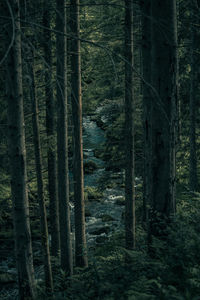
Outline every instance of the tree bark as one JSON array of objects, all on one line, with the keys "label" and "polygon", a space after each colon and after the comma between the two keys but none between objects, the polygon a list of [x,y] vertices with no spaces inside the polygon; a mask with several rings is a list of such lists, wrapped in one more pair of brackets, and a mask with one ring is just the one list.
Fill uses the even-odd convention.
[{"label": "tree bark", "polygon": [[132,0],[125,0],[125,61],[125,124],[126,148],[126,157],[125,180],[125,225],[126,247],[128,249],[133,249],[135,246],[135,187],[134,189],[135,181],[135,173],[134,150],[134,102],[133,67],[133,8],[133,4]]},{"label": "tree bark", "polygon": [[56,38],[57,50],[57,119],[57,136],[58,170],[58,188],[59,210],[60,234],[61,258],[61,267],[67,274],[72,275],[73,271],[72,244],[71,246],[70,214],[69,201],[69,197],[68,154],[68,134],[67,115],[68,111],[67,104],[67,60],[66,17],[66,9],[64,0],[57,0],[57,10],[56,27],[57,31],[64,33],[66,35],[57,34]]},{"label": "tree bark", "polygon": [[152,186],[151,163],[151,155],[152,151],[151,142],[151,121],[152,116],[151,93],[150,85],[151,83],[151,0],[141,0],[140,5],[142,17],[142,39],[141,43],[142,51],[142,69],[143,83],[142,81],[143,87],[143,146],[144,160],[143,183],[143,221],[146,222],[148,221],[148,207],[151,202],[151,190]]},{"label": "tree bark", "polygon": [[152,84],[155,89],[152,93],[152,178],[153,182],[152,189],[152,205],[150,225],[151,234],[162,236],[165,228],[166,223],[175,212],[175,143],[177,108],[177,35],[176,12],[176,0],[162,0],[158,1],[152,0]]},{"label": "tree bark", "polygon": [[[46,108],[46,120],[47,142],[48,171],[48,186],[50,206],[50,222],[51,244],[51,254],[58,257],[60,248],[59,233],[59,215],[57,183],[56,157],[56,150],[55,127],[55,106],[53,93],[52,80],[52,53],[51,30],[44,30],[44,40],[43,44],[44,48],[45,69],[45,86]],[[44,0],[43,24],[45,28],[50,28],[51,24],[51,2]]]},{"label": "tree bark", "polygon": [[191,38],[190,61],[191,68],[190,75],[190,137],[189,135],[190,141],[190,159],[189,186],[191,191],[197,191],[198,184],[197,171],[197,165],[196,142],[196,108],[197,80],[198,80],[197,75],[198,62],[197,58],[198,44],[198,40],[197,33],[196,24],[198,24],[198,18],[197,21],[195,16],[194,18],[195,12],[196,14],[195,9],[197,9],[194,3],[196,1],[191,1]]},{"label": "tree bark", "polygon": [[35,157],[36,174],[37,180],[38,199],[39,203],[40,211],[41,235],[41,239],[43,251],[43,256],[45,276],[45,284],[47,292],[53,292],[53,283],[50,256],[48,237],[48,231],[47,218],[45,202],[44,191],[44,187],[42,173],[42,164],[41,147],[39,129],[39,122],[38,113],[39,115],[38,107],[38,103],[36,95],[35,86],[34,60],[34,53],[31,53],[31,56],[28,67],[29,67],[29,73],[31,82],[30,83],[30,95],[32,106],[32,114],[33,138]]},{"label": "tree bark", "polygon": [[[14,233],[15,241],[15,248],[18,274],[19,294],[19,299],[35,299],[36,295],[35,290],[35,285],[33,263],[32,249],[28,202],[27,185],[26,153],[25,146],[24,118],[23,111],[23,99],[22,76],[21,42],[19,1],[10,1],[9,8],[13,15],[12,23],[9,27],[7,40],[10,41],[14,36],[14,42],[7,56],[7,80],[8,116],[8,147],[10,162],[11,182],[11,186],[13,209]],[[10,18],[10,13],[8,13],[8,17]]]},{"label": "tree bark", "polygon": [[70,14],[71,20],[71,31],[74,37],[71,41],[71,66],[72,72],[71,76],[72,98],[72,103],[73,123],[74,129],[73,133],[74,145],[74,163],[73,167],[74,181],[74,189],[75,211],[75,257],[76,265],[80,267],[87,266],[88,262],[87,257],[86,241],[85,230],[85,215],[84,192],[84,186],[83,163],[83,156],[82,133],[82,105],[81,82],[81,67],[80,46],[79,33],[80,29],[79,20],[79,0],[71,0],[71,10]]}]

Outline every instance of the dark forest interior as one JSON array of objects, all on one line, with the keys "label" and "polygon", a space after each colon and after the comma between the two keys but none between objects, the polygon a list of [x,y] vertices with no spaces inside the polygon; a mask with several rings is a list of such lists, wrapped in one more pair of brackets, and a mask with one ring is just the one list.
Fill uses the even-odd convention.
[{"label": "dark forest interior", "polygon": [[200,0],[193,0],[0,0],[0,218],[0,300],[37,300],[41,299],[106,300],[196,300],[200,299],[200,176],[199,147],[200,120],[199,116],[200,78]]}]

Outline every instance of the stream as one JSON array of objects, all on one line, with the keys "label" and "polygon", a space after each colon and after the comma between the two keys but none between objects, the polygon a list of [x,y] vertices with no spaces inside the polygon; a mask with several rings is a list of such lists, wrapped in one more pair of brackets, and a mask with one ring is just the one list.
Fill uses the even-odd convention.
[{"label": "stream", "polygon": [[[100,202],[94,200],[86,204],[86,210],[90,210],[89,211],[92,216],[86,217],[86,232],[87,242],[89,247],[94,244],[95,240],[98,243],[104,242],[115,231],[119,230],[122,225],[122,215],[124,208],[122,205],[118,205],[115,203],[123,203],[124,194],[124,190],[118,186],[114,188],[105,188],[103,192],[103,197]],[[99,180],[103,177],[110,177],[110,172],[104,170],[105,162],[100,159],[95,157],[94,153],[94,149],[98,149],[101,144],[105,142],[105,132],[101,128],[97,126],[96,122],[92,121],[89,117],[83,117],[83,150],[84,154],[87,158],[84,159],[84,162],[91,161],[95,162],[98,167],[92,174],[85,174],[84,178],[84,182],[85,186],[94,187],[99,187]],[[120,178],[124,175],[120,173],[116,173],[111,175],[120,181]]]}]

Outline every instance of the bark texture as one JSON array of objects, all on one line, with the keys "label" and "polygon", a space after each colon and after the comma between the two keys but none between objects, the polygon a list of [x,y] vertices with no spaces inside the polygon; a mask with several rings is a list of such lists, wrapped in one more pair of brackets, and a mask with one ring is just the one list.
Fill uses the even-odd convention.
[{"label": "bark texture", "polygon": [[38,116],[39,112],[38,107],[38,103],[35,90],[35,83],[34,60],[34,55],[32,52],[29,63],[29,74],[31,82],[30,83],[30,95],[32,106],[32,114],[33,138],[35,157],[36,174],[37,180],[37,185],[38,197],[40,212],[41,235],[41,239],[43,251],[43,257],[45,276],[45,285],[48,293],[53,291],[53,283],[50,256],[48,237],[48,233],[47,216],[45,203],[44,190],[44,186],[42,172],[42,163],[41,148],[39,128],[39,120]]},{"label": "bark texture", "polygon": [[57,0],[57,10],[56,27],[57,31],[64,33],[66,35],[57,34],[56,40],[57,46],[57,142],[58,164],[58,188],[59,210],[60,237],[61,257],[61,267],[67,274],[72,275],[73,271],[72,250],[71,240],[70,219],[69,197],[68,154],[68,140],[67,111],[67,70],[66,27],[66,15],[65,0]]},{"label": "bark texture", "polygon": [[83,156],[82,133],[82,105],[81,82],[81,67],[80,46],[79,33],[80,29],[79,20],[79,0],[71,0],[71,9],[70,13],[71,21],[71,31],[74,37],[71,41],[71,66],[72,72],[71,76],[72,98],[72,103],[73,123],[74,129],[73,133],[74,147],[74,162],[73,166],[74,184],[75,215],[75,261],[77,266],[82,267],[87,266],[88,262],[87,257],[86,241],[85,230],[85,215],[84,192],[84,185],[83,162]]},{"label": "bark texture", "polygon": [[[59,215],[57,183],[56,157],[56,150],[55,127],[55,106],[53,93],[52,80],[52,53],[51,30],[44,30],[44,39],[43,43],[44,49],[45,69],[45,87],[46,109],[46,120],[47,142],[48,171],[48,186],[50,205],[50,222],[51,244],[51,254],[54,256],[58,256],[60,247],[59,234]],[[51,1],[44,0],[43,22],[43,26],[50,29],[51,23]]]},{"label": "bark texture", "polygon": [[125,0],[125,58],[126,59],[125,66],[125,125],[126,147],[126,157],[125,180],[125,224],[126,246],[127,249],[133,249],[135,246],[135,191],[134,187],[135,183],[135,177],[134,148],[134,102],[133,69],[133,0]]},{"label": "bark texture", "polygon": [[175,213],[175,199],[174,195],[175,191],[175,143],[177,108],[177,35],[176,12],[176,0],[152,0],[152,84],[155,89],[152,93],[152,178],[153,182],[152,189],[152,198],[151,233],[161,237],[165,226],[164,218],[168,222],[171,215]]},{"label": "bark texture", "polygon": [[148,206],[151,202],[151,190],[152,186],[151,163],[151,155],[152,151],[151,142],[151,129],[152,131],[151,124],[152,113],[151,96],[151,87],[150,89],[151,81],[151,0],[141,0],[140,4],[142,19],[142,39],[141,43],[142,57],[142,73],[143,79],[142,83],[143,91],[143,147],[144,159],[143,182],[143,220],[145,223],[148,219]]},{"label": "bark texture", "polygon": [[[19,299],[35,299],[35,288],[33,262],[31,238],[29,215],[29,209],[27,189],[27,176],[26,161],[25,138],[24,126],[23,103],[22,74],[21,43],[19,1],[15,0],[10,2],[10,9],[13,15],[13,18],[9,27],[7,39],[8,43],[14,36],[14,42],[7,56],[7,81],[8,115],[8,146],[10,162],[11,182],[11,186],[13,209],[14,232],[15,242],[15,249],[17,265],[19,290]],[[8,16],[10,19],[10,14],[8,9]]]},{"label": "bark texture", "polygon": [[197,88],[197,84],[198,80],[197,76],[198,72],[198,42],[199,42],[197,34],[197,30],[196,26],[198,23],[198,19],[195,15],[195,10],[199,8],[195,5],[196,0],[192,0],[191,3],[191,38],[190,61],[191,68],[190,77],[190,137],[189,135],[190,141],[190,167],[189,180],[190,190],[193,191],[197,191],[198,186],[197,169],[197,165],[196,142],[196,112],[197,106],[196,107],[197,98],[196,100]]}]

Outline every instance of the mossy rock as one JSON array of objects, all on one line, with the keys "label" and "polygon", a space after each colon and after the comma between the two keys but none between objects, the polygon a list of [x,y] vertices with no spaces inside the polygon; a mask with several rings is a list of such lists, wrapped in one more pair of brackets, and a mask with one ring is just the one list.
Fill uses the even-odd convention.
[{"label": "mossy rock", "polygon": [[105,215],[101,215],[101,218],[103,222],[107,222],[114,221],[114,218],[111,216],[107,214],[103,214]]},{"label": "mossy rock", "polygon": [[96,163],[92,161],[88,161],[84,162],[84,173],[87,174],[92,174],[97,168],[98,170],[98,167]]},{"label": "mossy rock", "polygon": [[118,205],[122,206],[125,205],[125,198],[124,197],[120,197],[116,199],[115,204]]},{"label": "mossy rock", "polygon": [[90,233],[90,234],[95,235],[100,235],[106,233],[104,234],[108,234],[110,230],[110,227],[109,226],[105,226],[100,228],[99,228],[91,232]]},{"label": "mossy rock", "polygon": [[101,201],[103,196],[102,192],[100,192],[97,188],[91,187],[86,186],[85,189],[85,200],[88,201]]},{"label": "mossy rock", "polygon": [[87,208],[85,208],[85,217],[91,217],[92,215],[89,209]]},{"label": "mossy rock", "polygon": [[97,244],[104,244],[107,240],[108,242],[108,237],[104,235],[105,236],[100,236],[96,237],[96,240],[95,240]]}]

